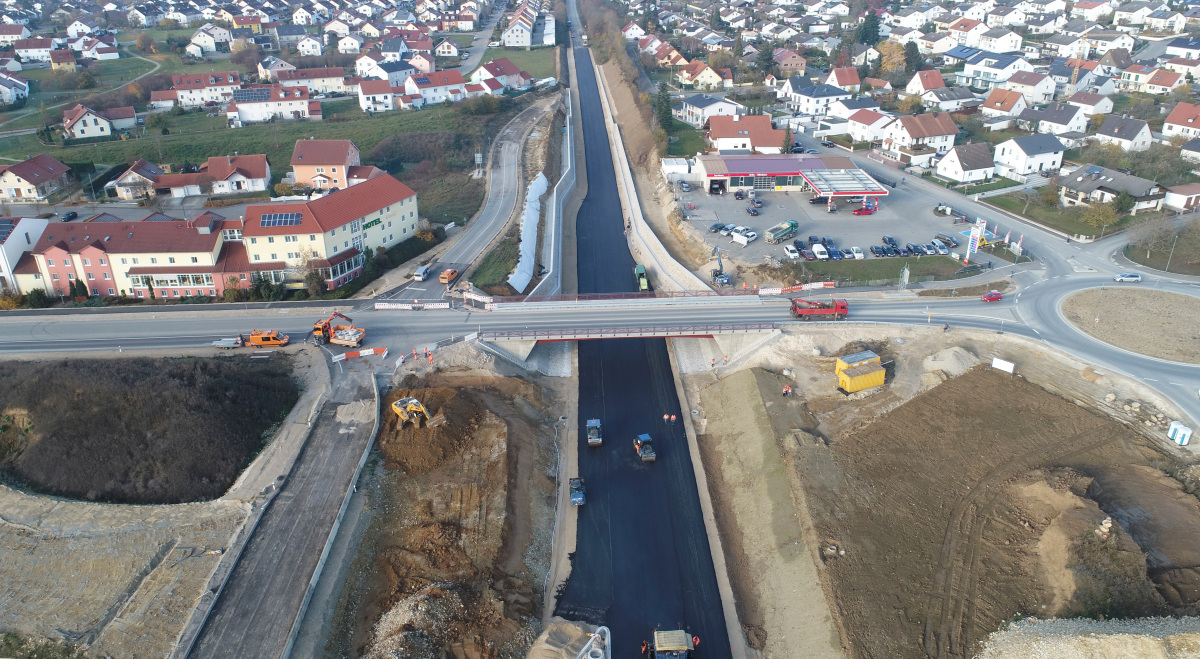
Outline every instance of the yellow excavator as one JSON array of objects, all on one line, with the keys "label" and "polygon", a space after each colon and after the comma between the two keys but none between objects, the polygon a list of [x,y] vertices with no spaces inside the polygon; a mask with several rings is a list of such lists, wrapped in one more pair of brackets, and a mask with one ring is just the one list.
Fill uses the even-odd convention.
[{"label": "yellow excavator", "polygon": [[426,407],[415,398],[410,397],[397,400],[392,404],[392,408],[399,418],[401,427],[410,422],[420,426],[420,417],[425,417],[426,427],[436,427],[446,422],[444,414],[440,413],[432,417]]}]

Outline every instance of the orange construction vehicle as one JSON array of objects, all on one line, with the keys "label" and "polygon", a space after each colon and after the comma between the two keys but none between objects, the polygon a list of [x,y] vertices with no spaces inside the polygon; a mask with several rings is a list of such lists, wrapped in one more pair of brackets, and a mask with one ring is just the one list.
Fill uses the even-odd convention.
[{"label": "orange construction vehicle", "polygon": [[252,330],[248,335],[240,334],[235,338],[221,339],[213,342],[214,347],[228,349],[246,346],[255,347],[282,347],[288,345],[291,340],[288,336],[276,330]]},{"label": "orange construction vehicle", "polygon": [[[313,331],[314,341],[318,344],[329,343],[351,347],[360,346],[365,335],[365,330],[353,326],[353,320],[335,311],[329,318],[319,320],[314,324]],[[344,320],[348,324],[334,324],[337,318]]]},{"label": "orange construction vehicle", "polygon": [[833,299],[826,301],[809,301],[796,298],[792,300],[791,315],[796,318],[803,320],[840,320],[848,317],[848,302],[843,299]]},{"label": "orange construction vehicle", "polygon": [[456,269],[447,269],[440,272],[439,281],[444,284],[450,285],[459,275],[459,271]]}]

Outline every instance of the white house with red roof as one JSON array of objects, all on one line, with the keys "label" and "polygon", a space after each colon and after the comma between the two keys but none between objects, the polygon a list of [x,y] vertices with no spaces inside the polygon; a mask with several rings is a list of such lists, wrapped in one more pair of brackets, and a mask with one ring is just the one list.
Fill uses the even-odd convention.
[{"label": "white house with red roof", "polygon": [[28,38],[15,41],[14,46],[17,55],[21,58],[22,62],[50,62],[51,52],[54,46],[54,39],[46,38]]},{"label": "white house with red roof", "polygon": [[253,154],[251,155],[231,155],[212,157],[198,167],[198,173],[212,178],[212,194],[217,195],[261,191],[268,191],[272,178],[270,166],[265,154]]},{"label": "white house with red roof", "polygon": [[364,112],[373,113],[390,111],[399,108],[396,97],[405,94],[405,88],[401,86],[394,86],[387,80],[363,80],[359,86],[359,101],[360,107]]},{"label": "white house with red roof", "polygon": [[226,113],[230,127],[237,128],[249,123],[259,123],[276,120],[289,121],[307,120],[321,121],[323,117],[320,101],[310,100],[309,89],[303,86],[287,87],[280,84],[254,86],[233,90],[232,98],[226,107]]},{"label": "white house with red roof", "polygon": [[29,38],[31,33],[25,25],[18,24],[10,25],[4,25],[0,24],[0,45],[11,45],[16,43],[17,41]]},{"label": "white house with red roof", "polygon": [[466,82],[458,70],[434,71],[426,74],[409,76],[405,83],[405,93],[411,97],[420,97],[423,105],[452,101],[459,101],[466,98]]},{"label": "white house with red roof", "polygon": [[176,101],[184,108],[200,107],[209,102],[218,103],[227,102],[232,96],[234,90],[241,88],[242,82],[239,74],[233,70],[220,72],[177,74],[172,76],[173,88],[176,93]]},{"label": "white house with red roof", "polygon": [[874,142],[882,140],[884,136],[884,128],[892,121],[892,117],[871,109],[860,109],[847,118],[848,133],[854,142]]},{"label": "white house with red roof", "polygon": [[18,75],[8,72],[4,70],[0,70],[0,103],[7,104],[15,103],[21,99],[27,98],[29,94],[29,82],[24,78]]},{"label": "white house with red roof", "polygon": [[480,83],[489,79],[498,80],[505,88],[515,90],[524,89],[533,83],[531,75],[518,67],[507,58],[498,58],[485,63],[471,74],[471,82]]},{"label": "white house with red roof", "polygon": [[646,36],[646,31],[634,22],[629,22],[622,30],[624,37],[628,40],[635,40]]},{"label": "white house with red roof", "polygon": [[381,247],[388,248],[414,236],[419,220],[417,196],[413,190],[386,173],[353,186],[305,203],[251,205],[246,208],[242,235],[251,264],[283,262],[280,274],[290,280],[301,281],[308,270],[321,270],[330,289],[337,288],[361,274],[365,252]]},{"label": "white house with red roof", "polygon": [[68,139],[80,139],[102,137],[111,137],[121,131],[134,128],[136,123],[136,116],[135,109],[131,106],[115,108],[97,111],[82,105],[78,104],[64,113],[62,131]]},{"label": "white house with red roof", "polygon": [[70,168],[61,162],[46,154],[41,154],[13,165],[0,165],[0,200],[25,202],[35,200],[44,200],[56,191],[72,186],[74,182],[70,174]]},{"label": "white house with red roof", "polygon": [[930,90],[947,87],[940,71],[935,69],[916,72],[913,77],[906,86],[905,91],[909,94],[919,96]]},{"label": "white house with red roof", "polygon": [[1200,105],[1183,102],[1179,102],[1174,106],[1164,122],[1162,133],[1168,138],[1176,136],[1183,136],[1190,140],[1200,136]]},{"label": "white house with red roof", "polygon": [[833,68],[823,82],[834,87],[853,93],[857,93],[861,85],[861,81],[857,69],[852,67],[844,67],[840,68]]}]

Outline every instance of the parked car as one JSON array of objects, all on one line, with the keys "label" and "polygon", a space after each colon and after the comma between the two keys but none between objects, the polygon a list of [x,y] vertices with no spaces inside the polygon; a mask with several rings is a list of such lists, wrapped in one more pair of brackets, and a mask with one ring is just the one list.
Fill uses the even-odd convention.
[{"label": "parked car", "polygon": [[205,108],[206,107],[215,107],[219,104],[215,101],[209,101],[204,103]]},{"label": "parked car", "polygon": [[830,148],[835,147],[835,143],[831,141],[825,140],[819,144],[823,147]]},{"label": "parked car", "polygon": [[800,255],[799,251],[792,245],[784,245],[784,251],[787,257],[793,260],[799,259]]},{"label": "parked car", "polygon": [[889,244],[882,245],[882,247],[887,257],[894,257],[899,256],[899,252],[896,248]]},{"label": "parked car", "polygon": [[836,241],[832,237],[826,236],[822,239],[823,246],[824,244],[827,249],[837,249]]},{"label": "parked car", "polygon": [[732,232],[736,225],[725,224],[718,232],[720,236],[730,236]]},{"label": "parked car", "polygon": [[759,236],[755,231],[747,229],[740,234],[746,238],[747,242],[751,242],[757,239]]},{"label": "parked car", "polygon": [[848,248],[844,248],[840,250],[843,256],[847,260],[853,260],[856,258],[854,253],[852,249]]},{"label": "parked car", "polygon": [[801,250],[806,249],[807,245],[803,239],[798,238],[792,241],[796,249]]},{"label": "parked car", "polygon": [[691,187],[688,183],[680,181],[679,185],[680,189],[684,192],[689,192],[691,191]]},{"label": "parked car", "polygon": [[860,247],[855,246],[850,248],[851,255],[855,259],[865,259],[865,254]]},{"label": "parked car", "polygon": [[495,41],[487,43],[489,48],[494,48],[499,47],[502,43]]},{"label": "parked car", "polygon": [[910,252],[904,247],[896,247],[895,249],[899,257],[906,257],[910,256]]},{"label": "parked car", "polygon": [[948,234],[942,233],[937,233],[935,238],[943,243],[948,246],[953,247],[958,247],[960,243],[957,238]]},{"label": "parked car", "polygon": [[802,249],[801,252],[802,257],[807,261],[813,261],[817,258],[812,250],[806,249]]},{"label": "parked car", "polygon": [[819,204],[824,204],[828,203],[828,198],[823,196],[815,196],[809,199],[809,203],[814,205]]},{"label": "parked car", "polygon": [[920,244],[920,246],[926,255],[937,255],[937,251],[934,246],[930,243]]},{"label": "parked car", "polygon": [[898,241],[893,237],[885,234],[882,238],[883,244],[890,245],[895,248],[899,247]]},{"label": "parked car", "polygon": [[735,191],[734,196],[735,200],[743,200],[746,198],[745,191],[739,189],[739,190]]},{"label": "parked car", "polygon": [[819,244],[823,241],[820,236],[810,235],[808,238],[809,243],[813,245]]},{"label": "parked car", "polygon": [[1142,275],[1138,273],[1123,273],[1116,275],[1113,278],[1115,282],[1127,282],[1138,283],[1142,281]]},{"label": "parked car", "polygon": [[806,151],[805,149],[805,154],[815,155],[820,153],[818,150],[814,149],[807,149]]},{"label": "parked car", "polygon": [[920,245],[912,242],[908,242],[910,243],[906,243],[905,247],[910,254],[914,256],[919,256],[924,254],[924,252]]},{"label": "parked car", "polygon": [[758,209],[762,209],[764,205],[761,199],[756,198],[752,201],[752,205],[756,208]]},{"label": "parked car", "polygon": [[722,223],[718,222],[713,224],[709,227],[708,231],[712,233],[716,233],[722,230],[726,225]]},{"label": "parked car", "polygon": [[944,255],[948,255],[948,249],[944,243],[937,239],[931,240],[931,245],[934,247],[938,254]]},{"label": "parked car", "polygon": [[62,215],[62,221],[67,222],[74,220],[78,217],[78,213],[74,211],[69,211]]},{"label": "parked car", "polygon": [[816,260],[820,260],[822,261],[830,259],[830,252],[822,245],[818,243],[813,245],[812,250],[811,250],[815,256]]},{"label": "parked car", "polygon": [[832,248],[828,250],[830,260],[839,261],[844,259],[841,249]]},{"label": "parked car", "polygon": [[994,302],[1002,300],[1003,296],[1001,292],[996,290],[991,290],[981,296],[981,300],[985,302]]},{"label": "parked car", "polygon": [[323,100],[327,98],[328,97],[324,94],[320,94],[312,98],[315,100]]},{"label": "parked car", "polygon": [[877,257],[882,257],[886,256],[886,252],[881,246],[877,245],[873,245],[869,248],[872,254]]},{"label": "parked car", "polygon": [[803,153],[805,152],[805,148],[797,146],[790,149],[790,153],[796,154]]},{"label": "parked car", "polygon": [[745,209],[748,214],[752,216],[756,216],[760,215],[759,210],[751,206]]},{"label": "parked car", "polygon": [[870,207],[861,207],[852,211],[853,215],[860,216],[866,216],[871,215],[875,213],[875,209]]}]

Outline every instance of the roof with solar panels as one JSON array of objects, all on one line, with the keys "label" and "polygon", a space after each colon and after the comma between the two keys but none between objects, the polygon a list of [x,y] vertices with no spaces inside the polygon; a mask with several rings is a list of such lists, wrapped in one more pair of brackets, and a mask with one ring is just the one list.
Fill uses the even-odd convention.
[{"label": "roof with solar panels", "polygon": [[322,233],[331,231],[357,220],[364,219],[386,207],[417,195],[412,189],[389,175],[385,174],[308,202],[300,203],[249,205],[244,216],[243,236],[249,237]]}]

